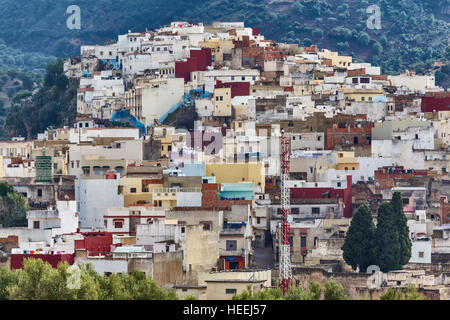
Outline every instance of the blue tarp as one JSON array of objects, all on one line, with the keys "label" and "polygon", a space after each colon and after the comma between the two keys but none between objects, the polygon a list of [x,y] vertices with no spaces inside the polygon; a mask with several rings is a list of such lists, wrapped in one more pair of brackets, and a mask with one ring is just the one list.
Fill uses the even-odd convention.
[{"label": "blue tarp", "polygon": [[205,91],[204,93],[202,89],[193,89],[188,93],[184,95],[183,101],[171,107],[159,120],[160,123],[163,123],[165,121],[169,114],[173,113],[175,111],[181,106],[188,103],[191,98],[195,99],[198,98],[204,98],[209,97],[210,93],[211,95],[212,93]]},{"label": "blue tarp", "polygon": [[146,128],[144,124],[140,122],[132,115],[130,115],[129,110],[120,110],[122,111],[115,112],[112,116],[110,120],[113,121],[122,121],[127,120],[125,121],[129,122],[136,127],[145,134],[146,134]]}]

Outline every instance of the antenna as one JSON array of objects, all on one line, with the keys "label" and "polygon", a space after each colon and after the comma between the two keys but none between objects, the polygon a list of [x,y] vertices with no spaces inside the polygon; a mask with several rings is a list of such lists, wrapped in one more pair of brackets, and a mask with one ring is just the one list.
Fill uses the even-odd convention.
[{"label": "antenna", "polygon": [[290,215],[290,191],[287,182],[289,179],[290,151],[290,136],[286,136],[283,128],[281,131],[281,149],[280,156],[281,170],[280,174],[281,186],[281,228],[280,233],[281,241],[280,245],[279,272],[279,285],[282,289],[284,294],[288,292],[289,283],[292,277],[290,254],[290,226],[289,221],[292,221]]}]

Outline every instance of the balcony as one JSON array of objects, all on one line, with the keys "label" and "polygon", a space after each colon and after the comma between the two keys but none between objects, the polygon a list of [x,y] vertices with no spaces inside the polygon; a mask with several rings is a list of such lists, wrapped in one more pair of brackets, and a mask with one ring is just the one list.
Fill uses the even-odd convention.
[{"label": "balcony", "polygon": [[238,227],[225,227],[220,231],[220,235],[223,236],[234,236],[232,235],[240,236],[244,236],[245,234],[246,228],[245,226],[242,226]]},{"label": "balcony", "polygon": [[39,219],[37,218],[46,219],[54,219],[59,218],[59,214],[58,211],[38,210],[27,211],[27,219]]}]

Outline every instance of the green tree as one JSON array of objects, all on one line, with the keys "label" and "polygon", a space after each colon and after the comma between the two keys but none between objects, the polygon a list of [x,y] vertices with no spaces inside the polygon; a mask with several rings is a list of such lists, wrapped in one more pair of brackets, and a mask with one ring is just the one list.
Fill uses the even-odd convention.
[{"label": "green tree", "polygon": [[5,182],[0,182],[0,193],[2,204],[0,211],[0,223],[5,227],[22,227],[27,226],[26,213],[29,208],[26,200],[23,195],[13,190],[12,186]]},{"label": "green tree", "polygon": [[394,222],[399,234],[400,250],[400,260],[399,262],[402,266],[408,263],[411,257],[411,250],[412,244],[409,235],[409,228],[407,224],[407,219],[404,213],[403,207],[403,203],[401,193],[397,191],[393,195],[391,202],[392,208],[393,208]]},{"label": "green tree", "polygon": [[17,280],[16,279],[16,274],[9,269],[7,268],[2,267],[1,269],[0,267],[0,300],[9,300],[10,296],[9,292],[8,287],[12,286]]},{"label": "green tree", "polygon": [[398,270],[402,268],[400,261],[400,241],[399,232],[396,228],[392,205],[388,202],[381,204],[378,210],[377,221],[377,226],[375,234],[375,249],[376,263],[380,268],[382,272],[388,272],[392,270]]},{"label": "green tree", "polygon": [[349,298],[345,292],[343,286],[332,279],[330,279],[325,283],[324,298],[326,300],[349,300]]},{"label": "green tree", "polygon": [[413,285],[409,285],[406,289],[404,293],[401,288],[393,289],[395,288],[388,288],[385,293],[384,293],[380,296],[380,300],[426,300],[426,297],[419,293],[418,289],[414,286]]},{"label": "green tree", "polygon": [[239,294],[234,294],[232,298],[232,300],[284,300],[283,294],[280,288],[269,288],[258,290],[253,290],[252,291],[251,286],[248,286],[246,290],[245,290]]},{"label": "green tree", "polygon": [[0,195],[3,199],[4,198],[6,197],[8,193],[14,192],[14,190],[12,186],[5,181],[0,181]]},{"label": "green tree", "polygon": [[374,224],[371,211],[367,205],[361,205],[355,213],[351,221],[351,224],[347,232],[344,244],[342,247],[344,260],[355,270],[359,267],[360,272],[366,272],[367,267],[375,263],[375,259],[373,250],[374,246],[375,224]]},{"label": "green tree", "polygon": [[382,53],[383,49],[382,45],[378,42],[375,41],[373,45],[372,46],[373,49],[376,55],[380,55]]}]

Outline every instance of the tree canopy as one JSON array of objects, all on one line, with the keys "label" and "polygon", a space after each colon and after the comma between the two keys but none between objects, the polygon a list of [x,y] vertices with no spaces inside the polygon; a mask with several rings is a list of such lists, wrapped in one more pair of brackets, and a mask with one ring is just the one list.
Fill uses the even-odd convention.
[{"label": "tree canopy", "polygon": [[362,205],[355,213],[351,221],[351,224],[348,230],[343,247],[342,246],[344,260],[355,270],[359,267],[360,271],[365,272],[369,266],[375,264],[374,247],[375,224],[374,224],[371,211],[367,205]]},{"label": "tree canopy", "polygon": [[74,274],[69,268],[67,263],[60,263],[56,269],[49,264],[40,259],[27,258],[24,262],[24,269],[12,271],[5,268],[0,268],[0,300],[173,300],[177,299],[174,291],[161,288],[151,279],[142,272],[136,270],[131,274],[124,274],[98,275],[90,264],[84,265],[78,265],[80,281],[78,286],[68,286]]}]

